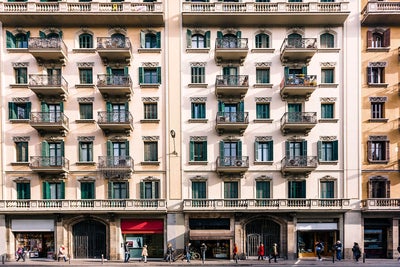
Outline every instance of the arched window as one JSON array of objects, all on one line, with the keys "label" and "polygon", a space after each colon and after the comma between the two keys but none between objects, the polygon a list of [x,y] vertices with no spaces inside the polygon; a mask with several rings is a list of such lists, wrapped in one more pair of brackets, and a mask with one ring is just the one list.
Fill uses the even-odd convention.
[{"label": "arched window", "polygon": [[325,34],[321,34],[320,39],[320,47],[323,48],[333,48],[334,46],[334,36],[332,34],[328,33],[323,33]]},{"label": "arched window", "polygon": [[157,36],[155,34],[151,33],[147,33],[145,36],[145,48],[157,48]]},{"label": "arched window", "polygon": [[291,47],[297,48],[301,48],[303,47],[302,40],[302,36],[300,34],[296,33],[293,33],[288,36],[288,45]]},{"label": "arched window", "polygon": [[205,48],[205,39],[204,35],[198,34],[193,34],[192,37],[192,48]]},{"label": "arched window", "polygon": [[372,46],[370,47],[377,48],[382,47],[383,45],[383,35],[380,33],[376,32],[372,34]]},{"label": "arched window", "polygon": [[93,48],[93,37],[92,35],[87,33],[84,33],[79,36],[79,48]]},{"label": "arched window", "polygon": [[257,34],[255,38],[255,47],[258,48],[269,48],[270,46],[270,39],[268,35],[264,33],[259,33],[261,34]]},{"label": "arched window", "polygon": [[368,182],[368,190],[369,198],[390,198],[390,181],[385,177],[379,176],[375,176],[377,177],[371,177],[369,181]]},{"label": "arched window", "polygon": [[111,36],[112,44],[112,46],[116,48],[125,48],[125,36],[123,34],[119,33],[116,33]]},{"label": "arched window", "polygon": [[28,38],[26,34],[24,33],[19,33],[15,35],[15,47],[18,48],[27,48],[28,46]]},{"label": "arched window", "polygon": [[52,32],[48,34],[47,37],[47,38],[51,39],[49,38],[58,38],[56,39],[60,38],[60,35],[58,33]]}]

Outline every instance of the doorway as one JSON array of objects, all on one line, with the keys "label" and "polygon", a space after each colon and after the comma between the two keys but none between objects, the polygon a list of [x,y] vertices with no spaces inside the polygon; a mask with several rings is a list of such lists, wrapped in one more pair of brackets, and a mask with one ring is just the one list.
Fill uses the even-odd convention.
[{"label": "doorway", "polygon": [[107,246],[106,233],[106,226],[99,222],[92,220],[88,220],[75,224],[73,227],[73,236],[74,248],[73,250],[74,258],[79,259],[86,258],[101,259],[103,255],[103,257],[108,259],[108,254],[106,250]]}]

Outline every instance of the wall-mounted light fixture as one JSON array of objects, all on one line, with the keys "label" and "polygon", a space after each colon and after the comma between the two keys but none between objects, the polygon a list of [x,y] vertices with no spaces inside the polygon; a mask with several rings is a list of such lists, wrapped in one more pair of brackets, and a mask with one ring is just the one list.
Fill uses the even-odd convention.
[{"label": "wall-mounted light fixture", "polygon": [[178,155],[178,153],[176,151],[175,141],[176,133],[173,129],[172,131],[171,129],[170,134],[173,140],[174,151],[171,153],[174,155]]}]

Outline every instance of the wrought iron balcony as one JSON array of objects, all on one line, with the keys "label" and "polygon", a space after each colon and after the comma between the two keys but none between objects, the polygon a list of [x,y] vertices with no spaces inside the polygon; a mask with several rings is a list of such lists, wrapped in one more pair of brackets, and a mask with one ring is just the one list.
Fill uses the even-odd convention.
[{"label": "wrought iron balcony", "polygon": [[182,18],[184,26],[195,26],[199,25],[210,26],[228,26],[232,27],[243,26],[257,26],[265,24],[267,20],[269,25],[273,26],[290,25],[328,25],[333,26],[342,25],[350,14],[349,2],[344,2],[322,3],[318,1],[307,3],[287,3],[283,1],[272,3],[255,3],[255,1],[249,1],[237,3],[235,2],[196,2],[182,2]]},{"label": "wrought iron balcony", "polygon": [[30,117],[30,125],[38,131],[41,135],[45,135],[47,133],[59,133],[63,136],[66,136],[66,134],[69,130],[69,118],[62,112],[31,112]]},{"label": "wrought iron balcony", "polygon": [[400,210],[400,199],[398,198],[368,198],[370,199],[365,199],[361,201],[361,209],[365,212],[371,211],[372,212],[386,212],[390,211],[399,212]]},{"label": "wrought iron balcony", "polygon": [[129,99],[131,94],[133,93],[131,77],[128,75],[114,75],[98,74],[97,77],[97,87],[101,93],[106,99],[110,96],[122,96],[122,95],[128,98]]},{"label": "wrought iron balcony", "polygon": [[317,38],[285,38],[285,39],[281,46],[280,51],[280,56],[281,62],[285,63],[290,62],[297,62],[308,63],[311,59],[317,52]]},{"label": "wrought iron balcony", "polygon": [[19,213],[25,213],[29,212],[30,214],[41,213],[67,213],[80,211],[85,212],[98,212],[111,211],[114,213],[121,213],[129,211],[142,212],[146,212],[150,211],[155,212],[159,211],[165,213],[166,209],[166,200],[162,199],[85,199],[79,200],[57,199],[44,199],[42,200],[0,200],[0,212],[5,213],[10,213],[14,214]]},{"label": "wrought iron balcony", "polygon": [[133,159],[129,156],[99,156],[98,168],[102,173],[104,177],[109,178],[130,178],[131,173],[134,171],[134,163]]},{"label": "wrought iron balcony", "polygon": [[110,62],[114,62],[129,63],[131,58],[132,53],[132,49],[130,41],[127,37],[123,38],[103,37],[97,37],[97,51],[104,63]]},{"label": "wrought iron balcony", "polygon": [[98,113],[98,120],[97,122],[100,128],[107,134],[111,132],[124,132],[128,135],[131,133],[129,132],[133,130],[133,118],[130,112],[128,111],[101,111],[99,112]]},{"label": "wrought iron balcony", "polygon": [[40,173],[50,174],[54,174],[67,173],[69,170],[69,160],[64,157],[58,156],[60,157],[54,156],[31,156],[30,159],[30,163],[29,167],[30,167],[32,171]]},{"label": "wrought iron balcony", "polygon": [[303,97],[308,100],[310,96],[315,90],[317,86],[317,76],[315,75],[293,74],[289,74],[284,77],[281,82],[280,86],[280,90],[281,98],[285,99],[290,96]]},{"label": "wrought iron balcony", "polygon": [[285,177],[286,176],[292,174],[303,174],[307,177],[311,171],[313,171],[317,168],[318,164],[318,161],[316,156],[296,156],[294,157],[284,157],[281,161],[281,165],[282,169],[281,170]]},{"label": "wrought iron balcony", "polygon": [[314,128],[317,123],[317,117],[316,112],[287,112],[282,116],[281,121],[281,130],[284,135],[291,132],[296,133],[303,133],[304,135],[308,135],[312,128]]},{"label": "wrought iron balcony", "polygon": [[221,157],[217,157],[216,164],[216,170],[219,175],[230,174],[237,174],[241,176],[248,170],[249,166],[249,157],[247,156],[225,156]]},{"label": "wrought iron balcony", "polygon": [[215,60],[217,64],[220,64],[227,61],[232,62],[236,62],[242,64],[244,61],[248,53],[248,39],[246,38],[222,37],[224,38],[217,38],[215,45]]},{"label": "wrought iron balcony", "polygon": [[53,62],[65,64],[67,59],[67,51],[68,51],[67,47],[61,38],[48,38],[30,37],[28,40],[28,50],[35,58],[39,63],[49,62]]},{"label": "wrought iron balcony", "polygon": [[226,96],[243,98],[246,94],[248,90],[249,84],[248,79],[248,75],[217,75],[216,77],[215,88],[215,93],[217,97],[224,97]]},{"label": "wrought iron balcony", "polygon": [[379,26],[383,25],[387,26],[394,25],[400,25],[400,1],[377,1],[368,1],[361,13],[362,17],[361,23],[365,26],[371,25],[372,26]]},{"label": "wrought iron balcony", "polygon": [[225,211],[229,210],[242,211],[274,211],[278,210],[287,211],[299,211],[303,210],[308,212],[311,211],[333,211],[344,212],[351,209],[349,199],[183,199],[183,211]]},{"label": "wrought iron balcony", "polygon": [[[105,25],[112,27],[124,25],[137,27],[141,26],[152,27],[156,27],[164,25],[163,1],[153,2],[79,2],[67,0],[68,1],[50,2],[34,2],[30,1],[24,2],[0,2],[0,14],[3,26],[8,26],[31,25],[29,26],[53,25],[55,21],[64,27],[79,27],[82,25],[89,27],[93,27]],[[75,19],[70,19],[72,15]]]},{"label": "wrought iron balcony", "polygon": [[51,75],[33,74],[29,74],[29,81],[28,85],[31,90],[40,98],[43,96],[47,96],[52,95],[60,96],[65,101],[68,94],[68,82],[60,75]]},{"label": "wrought iron balcony", "polygon": [[220,135],[224,133],[238,133],[242,135],[247,128],[249,123],[248,114],[248,112],[219,112],[217,113],[216,122],[216,130]]}]

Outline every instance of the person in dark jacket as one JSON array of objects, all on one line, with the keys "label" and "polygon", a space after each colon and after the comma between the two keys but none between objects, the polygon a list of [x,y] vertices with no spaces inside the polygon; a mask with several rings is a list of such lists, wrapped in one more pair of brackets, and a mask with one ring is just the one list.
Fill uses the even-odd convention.
[{"label": "person in dark jacket", "polygon": [[336,257],[338,261],[341,261],[342,257],[342,244],[340,240],[337,240],[336,244],[335,244],[334,248],[336,252]]},{"label": "person in dark jacket", "polygon": [[360,257],[361,257],[361,251],[359,246],[357,242],[354,242],[353,249],[352,247],[353,255],[354,259],[355,257],[356,262],[358,262]]}]

